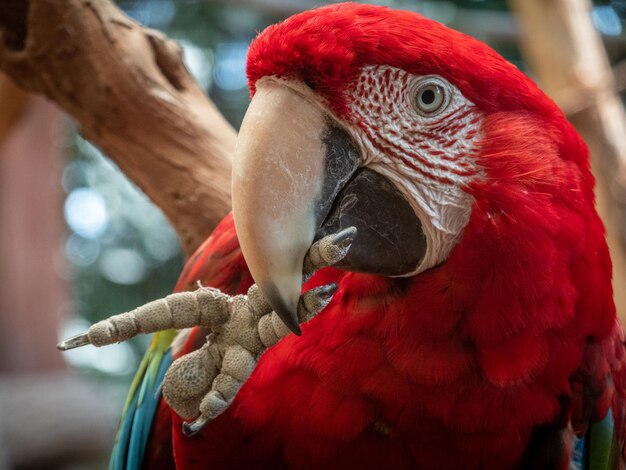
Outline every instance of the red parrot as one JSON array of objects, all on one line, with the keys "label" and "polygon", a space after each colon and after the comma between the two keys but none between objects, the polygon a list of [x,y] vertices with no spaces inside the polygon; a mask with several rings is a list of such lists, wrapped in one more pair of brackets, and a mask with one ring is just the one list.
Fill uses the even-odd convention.
[{"label": "red parrot", "polygon": [[[266,29],[251,43],[246,69],[253,98],[241,129],[233,173],[233,211],[189,261],[177,288],[186,289],[199,281],[232,294],[244,292],[255,281],[274,310],[294,332],[266,352],[230,407],[193,437],[183,433],[183,419],[161,402],[144,457],[144,468],[268,468],[418,468],[423,469],[624,468],[625,407],[624,336],[616,317],[611,282],[611,265],[603,226],[594,207],[594,185],[585,144],[557,106],[526,76],[483,43],[415,13],[346,2],[301,13]],[[353,225],[358,231],[348,254],[338,265],[320,270],[302,289],[334,283],[339,287],[327,308],[300,329],[295,311],[300,294],[303,257],[314,240]],[[196,329],[174,356],[182,356],[202,345],[206,332]]]}]

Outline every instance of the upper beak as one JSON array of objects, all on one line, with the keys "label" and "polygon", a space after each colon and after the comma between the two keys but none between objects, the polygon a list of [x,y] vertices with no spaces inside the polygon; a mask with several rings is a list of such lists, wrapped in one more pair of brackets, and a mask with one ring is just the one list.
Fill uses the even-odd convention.
[{"label": "upper beak", "polygon": [[251,274],[274,310],[293,332],[300,333],[296,312],[301,289],[303,260],[314,239],[317,229],[328,212],[337,193],[358,167],[359,162],[358,153],[353,143],[348,155],[337,156],[332,154],[337,147],[350,147],[351,140],[345,135],[343,143],[331,142],[333,133],[330,119],[320,106],[304,94],[274,80],[264,80],[257,83],[257,89],[241,126],[233,170],[233,210],[237,232],[243,254]]},{"label": "upper beak", "polygon": [[338,266],[348,270],[390,275],[401,275],[413,272],[426,251],[426,245],[420,222],[411,206],[393,184],[380,174],[361,166],[362,162],[359,147],[335,119],[318,104],[312,91],[296,82],[281,82],[268,78],[257,81],[256,91],[241,126],[234,162],[232,194],[234,219],[241,248],[250,272],[273,309],[295,334],[301,333],[297,317],[297,305],[301,291],[303,259],[315,239],[351,226],[357,227],[357,236],[347,255]]}]

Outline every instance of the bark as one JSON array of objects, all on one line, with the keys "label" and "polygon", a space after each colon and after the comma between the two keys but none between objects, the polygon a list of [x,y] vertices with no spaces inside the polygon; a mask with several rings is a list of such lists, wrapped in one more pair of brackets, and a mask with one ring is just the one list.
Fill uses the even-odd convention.
[{"label": "bark", "polygon": [[231,158],[237,134],[195,82],[183,64],[180,47],[159,32],[145,28],[125,16],[108,0],[3,0],[0,4],[0,67],[22,87],[47,96],[75,118],[84,136],[100,147],[164,212],[179,235],[184,250],[188,255],[198,246],[230,208],[230,182]]},{"label": "bark", "polygon": [[518,14],[522,31],[521,44],[526,60],[537,75],[543,88],[561,107],[589,145],[592,165],[597,181],[596,192],[598,209],[607,229],[607,236],[614,268],[613,279],[616,306],[622,321],[626,322],[626,250],[624,234],[625,208],[623,201],[626,189],[626,114],[619,97],[615,92],[616,84],[601,38],[591,20],[591,2],[587,0],[510,0],[512,9]]}]

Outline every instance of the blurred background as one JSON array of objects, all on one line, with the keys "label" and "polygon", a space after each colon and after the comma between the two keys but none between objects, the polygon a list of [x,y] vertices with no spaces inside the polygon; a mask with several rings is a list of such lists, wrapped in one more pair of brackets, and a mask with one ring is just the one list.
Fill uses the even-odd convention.
[{"label": "blurred background", "polygon": [[[84,348],[61,355],[54,347],[57,340],[86,330],[90,324],[112,314],[126,311],[171,291],[183,264],[177,236],[162,214],[101,152],[78,134],[70,118],[42,98],[26,94],[0,74],[0,469],[54,469],[105,468],[125,395],[149,337],[102,349]],[[616,271],[615,287],[620,313],[624,315],[624,243],[622,170],[626,157],[626,121],[620,94],[626,86],[626,0],[596,1],[579,0],[539,1],[470,0],[438,1],[401,0],[371,2],[419,12],[485,41],[534,78],[559,103],[590,145],[599,182],[598,196],[601,212],[609,228]],[[238,127],[249,102],[244,70],[247,47],[257,31],[291,14],[329,2],[309,0],[119,0],[118,5],[130,16],[147,26],[161,30],[182,44],[186,65],[234,127]]]}]

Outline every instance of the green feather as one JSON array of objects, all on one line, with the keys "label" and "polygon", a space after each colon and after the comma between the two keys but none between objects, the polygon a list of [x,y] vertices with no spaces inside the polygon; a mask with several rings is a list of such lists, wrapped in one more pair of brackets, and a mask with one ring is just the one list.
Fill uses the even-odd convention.
[{"label": "green feather", "polygon": [[589,470],[612,470],[616,467],[614,439],[614,421],[610,409],[605,418],[601,421],[592,424],[589,433]]}]

